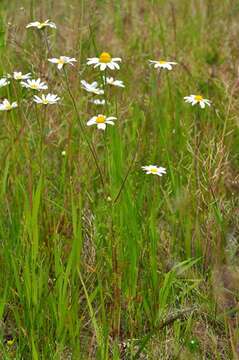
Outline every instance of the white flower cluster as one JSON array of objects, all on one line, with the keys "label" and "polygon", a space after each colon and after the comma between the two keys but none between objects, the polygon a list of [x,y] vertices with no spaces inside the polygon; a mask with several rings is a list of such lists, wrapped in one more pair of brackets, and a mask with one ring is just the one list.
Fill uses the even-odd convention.
[{"label": "white flower cluster", "polygon": [[[87,65],[100,70],[100,82],[96,81],[89,83],[85,80],[81,80],[81,88],[87,92],[99,96],[103,96],[103,99],[90,99],[90,102],[96,105],[107,106],[107,98],[106,93],[108,94],[107,86],[111,86],[115,87],[124,88],[125,86],[122,80],[118,80],[111,77],[107,76],[107,72],[110,71],[119,70],[122,59],[118,57],[113,57],[107,52],[103,52],[97,57],[87,58]],[[10,85],[11,87],[11,78],[13,81],[20,82],[21,87],[35,91],[43,91],[48,89],[48,85],[39,78],[35,79],[32,79],[31,73],[23,73],[15,70],[12,75],[8,74],[1,79],[0,80],[0,88]],[[114,121],[118,119],[114,116],[110,116],[102,114],[98,114],[90,118],[85,125],[89,126],[96,125],[97,129],[101,130],[105,130],[108,125],[115,125]],[[36,104],[47,105],[57,104],[61,99],[58,95],[50,93],[46,94],[42,93],[40,96],[34,95],[32,99]],[[50,58],[47,60],[56,65],[58,70],[62,70],[65,71],[65,66],[68,64],[73,66],[77,61],[75,57],[61,56],[60,57]],[[211,106],[211,101],[198,94],[196,95],[192,94],[192,95],[184,97],[185,102],[190,104],[193,106],[198,104],[202,110],[207,106]],[[171,71],[177,62],[173,61],[159,60],[149,60],[149,64],[159,71],[163,69],[166,70]],[[56,24],[48,19],[48,20],[42,22],[36,21],[29,23],[25,28],[34,28],[41,30],[48,28],[56,29]],[[142,169],[148,174],[153,174],[161,177],[162,175],[166,174],[166,169],[163,167],[155,165],[142,166]],[[18,105],[16,101],[12,102],[5,98],[1,104],[0,102],[0,111],[9,111],[17,107]],[[66,152],[62,151],[62,155]]]}]

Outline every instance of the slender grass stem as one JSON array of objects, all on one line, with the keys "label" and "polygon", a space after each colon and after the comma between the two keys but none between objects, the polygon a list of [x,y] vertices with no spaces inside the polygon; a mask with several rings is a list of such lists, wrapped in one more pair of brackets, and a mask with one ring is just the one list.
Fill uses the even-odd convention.
[{"label": "slender grass stem", "polygon": [[[72,101],[73,107],[74,105],[75,112],[77,116],[82,133],[83,138],[85,139],[94,160],[100,176],[103,188],[105,187],[105,184],[103,175],[97,156],[96,151],[92,142],[89,140],[87,135],[86,134],[85,129],[80,116],[77,106],[76,101],[70,87],[67,73],[64,67],[63,69],[65,77],[65,80],[68,92]],[[72,128],[72,120],[71,120],[69,128],[69,141],[70,143]]]}]

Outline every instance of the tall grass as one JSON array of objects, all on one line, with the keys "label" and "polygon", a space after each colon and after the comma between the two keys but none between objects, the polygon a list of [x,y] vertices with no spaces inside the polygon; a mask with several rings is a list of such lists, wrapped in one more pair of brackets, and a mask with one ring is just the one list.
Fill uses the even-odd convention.
[{"label": "tall grass", "polygon": [[[182,0],[172,2],[161,0],[89,1],[21,1],[2,1],[0,25],[0,70],[2,76],[14,71],[31,72],[33,78],[40,78],[48,83],[49,91],[61,96],[61,103],[44,108],[32,102],[33,92],[12,81],[10,85],[0,89],[1,97],[18,102],[18,108],[8,112],[1,112],[0,223],[1,294],[0,303],[1,359],[155,359],[238,359],[238,353],[238,219],[238,124],[237,120],[238,62],[238,3],[233,0],[196,1]],[[106,74],[125,81],[125,89],[105,87],[106,107],[100,108],[88,101],[93,97],[81,89],[80,80],[103,82],[102,73],[86,65],[87,58],[99,55],[103,50],[123,59],[120,71]],[[86,126],[87,119],[102,112],[107,115],[117,117],[114,127],[108,126],[105,132]],[[185,103],[182,97],[198,92],[212,101],[212,107],[202,110]],[[47,59],[61,55],[74,56],[78,63],[59,72]],[[172,71],[157,71],[148,65],[148,60],[160,58],[179,62]],[[24,28],[30,21],[48,19],[56,22],[58,29],[37,30]],[[140,167],[152,163],[165,167],[168,173],[161,178],[145,174]]]}]

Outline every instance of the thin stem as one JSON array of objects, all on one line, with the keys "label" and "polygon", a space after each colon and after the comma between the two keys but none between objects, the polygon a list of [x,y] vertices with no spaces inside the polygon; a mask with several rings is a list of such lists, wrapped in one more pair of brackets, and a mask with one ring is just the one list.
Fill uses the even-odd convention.
[{"label": "thin stem", "polygon": [[47,28],[43,29],[43,36],[46,47],[46,57],[48,57],[48,54],[49,56],[51,49],[50,51],[50,47],[47,35],[47,29],[45,29]]},{"label": "thin stem", "polygon": [[109,111],[108,105],[107,90],[107,69],[105,69],[104,74],[103,84],[104,90],[105,108],[106,106],[106,114],[108,117]]},{"label": "thin stem", "polygon": [[119,198],[124,188],[129,175],[133,166],[135,162],[139,147],[141,138],[141,134],[139,134],[138,139],[139,139],[136,147],[135,152],[132,158],[131,162],[124,178],[121,185],[119,190],[114,200],[113,201],[113,205],[115,205]]},{"label": "thin stem", "polygon": [[195,224],[194,236],[195,242],[195,247],[197,247],[191,250],[197,252],[200,246],[199,240],[197,234],[197,230],[199,214],[199,207],[197,199],[197,196],[200,184],[199,177],[199,155],[200,141],[199,137],[200,125],[200,116],[199,109],[197,109],[194,122],[194,161],[195,181],[195,201],[196,205]]},{"label": "thin stem", "polygon": [[198,162],[199,144],[198,140],[199,136],[199,132],[200,116],[198,108],[197,110],[194,121],[194,158],[195,156],[194,163],[195,172],[196,184],[196,192],[199,185],[199,166]]},{"label": "thin stem", "polygon": [[[88,138],[85,132],[84,126],[81,120],[80,116],[75,99],[73,94],[70,88],[69,83],[68,77],[65,68],[63,68],[64,73],[66,82],[67,89],[72,101],[80,126],[82,133],[83,136],[86,141],[94,160],[100,175],[102,186],[105,187],[104,179],[102,171],[100,167],[96,152],[96,151],[93,144]],[[72,129],[72,122],[70,126]]]},{"label": "thin stem", "polygon": [[168,94],[171,107],[171,114],[173,122],[175,121],[175,113],[174,104],[172,92],[170,78],[169,79],[169,75],[167,72],[166,76],[167,74],[167,78]]}]

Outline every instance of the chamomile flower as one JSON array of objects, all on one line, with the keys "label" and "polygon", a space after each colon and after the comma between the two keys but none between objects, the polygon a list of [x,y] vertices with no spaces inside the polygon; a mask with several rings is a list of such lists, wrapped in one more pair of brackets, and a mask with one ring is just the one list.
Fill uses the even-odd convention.
[{"label": "chamomile flower", "polygon": [[14,71],[13,76],[14,80],[26,80],[31,78],[31,73],[23,74],[21,73],[23,72],[20,72]]},{"label": "chamomile flower", "polygon": [[199,95],[192,95],[188,96],[185,96],[184,99],[186,103],[191,103],[192,105],[193,106],[197,104],[199,104],[199,105],[203,110],[207,104],[208,107],[209,106],[211,106],[211,101],[207,99],[203,98],[203,96]]},{"label": "chamomile flower", "polygon": [[114,125],[114,121],[112,121],[118,119],[115,117],[107,117],[104,115],[100,114],[97,116],[92,117],[87,123],[87,126],[96,125],[97,125],[97,128],[101,130],[105,130],[107,124],[112,125]]},{"label": "chamomile flower", "polygon": [[95,104],[96,105],[105,105],[105,99],[93,99],[95,100],[90,100],[90,102]]},{"label": "chamomile flower", "polygon": [[41,91],[39,90],[44,90],[48,89],[48,87],[46,83],[43,82],[42,83],[40,78],[36,79],[38,80],[31,79],[27,79],[26,82],[22,81],[21,80],[21,85],[24,87],[34,90]]},{"label": "chamomile flower", "polygon": [[172,70],[173,66],[177,64],[176,62],[160,60],[156,61],[152,60],[149,60],[149,62],[155,69],[159,69],[160,70],[161,68],[169,70]]},{"label": "chamomile flower", "polygon": [[10,103],[9,100],[5,99],[4,99],[2,103],[0,103],[0,111],[9,111],[18,106],[17,103],[17,102]]},{"label": "chamomile flower", "polygon": [[34,22],[29,23],[26,27],[27,28],[35,27],[36,28],[41,30],[42,29],[46,27],[48,27],[55,28],[56,30],[56,25],[53,21],[52,23],[49,19],[43,22],[36,21]]},{"label": "chamomile flower", "polygon": [[87,60],[87,65],[94,65],[94,68],[100,67],[100,70],[103,71],[107,68],[108,68],[111,70],[119,69],[120,68],[118,62],[121,62],[121,58],[112,58],[110,54],[106,52],[102,52],[99,57],[89,58]]},{"label": "chamomile flower", "polygon": [[48,105],[48,104],[53,105],[51,104],[56,104],[60,99],[57,95],[53,94],[50,94],[50,93],[46,95],[42,94],[41,97],[39,97],[35,95],[34,96],[33,101],[39,104]]},{"label": "chamomile flower", "polygon": [[77,61],[75,58],[73,58],[65,56],[61,56],[58,58],[54,58],[48,59],[48,61],[54,64],[57,64],[57,67],[60,71],[64,66],[64,65],[69,64],[73,66],[75,65],[73,63]]},{"label": "chamomile flower", "polygon": [[156,175],[161,176],[164,174],[166,174],[166,169],[163,167],[159,167],[155,165],[147,165],[149,166],[144,166],[140,167],[147,173],[145,174],[152,174]]},{"label": "chamomile flower", "polygon": [[106,84],[118,87],[124,88],[126,86],[122,83],[124,82],[120,80],[114,80],[114,78],[112,77],[107,77],[103,79],[105,80],[104,81]]},{"label": "chamomile flower", "polygon": [[86,82],[85,80],[81,80],[82,88],[88,92],[98,95],[100,95],[104,94],[104,90],[98,88],[98,83],[96,82],[92,82],[91,84]]},{"label": "chamomile flower", "polygon": [[0,78],[0,88],[6,86],[10,84],[10,80],[9,82],[6,78],[2,78],[1,80]]}]

